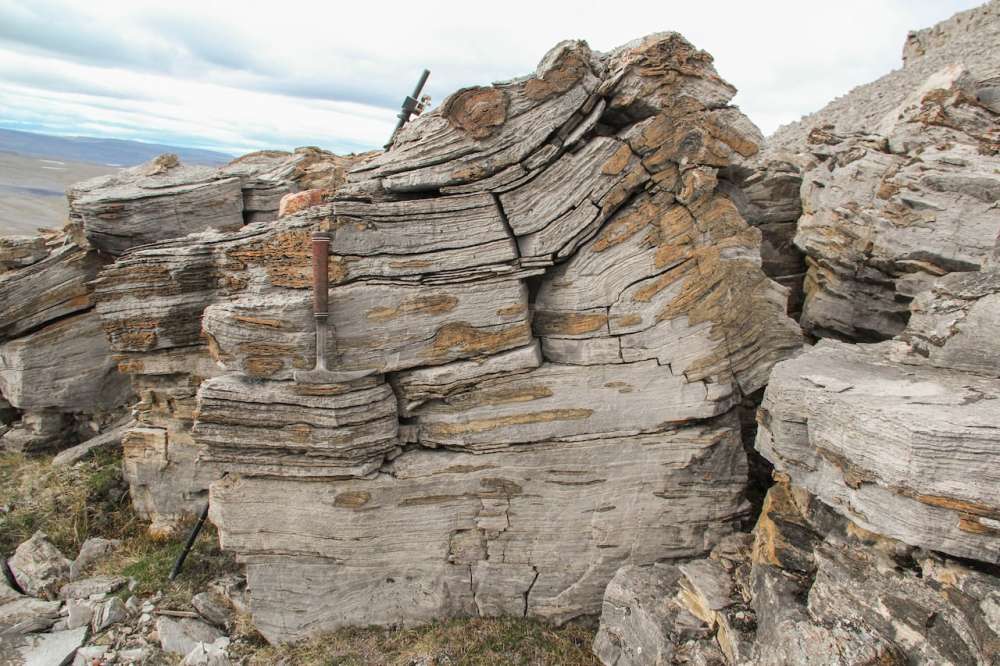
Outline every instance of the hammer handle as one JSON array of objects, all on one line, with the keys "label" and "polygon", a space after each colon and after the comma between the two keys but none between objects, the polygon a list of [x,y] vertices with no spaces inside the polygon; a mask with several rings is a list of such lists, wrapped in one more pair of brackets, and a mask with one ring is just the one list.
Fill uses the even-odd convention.
[{"label": "hammer handle", "polygon": [[328,315],[328,272],[330,237],[328,233],[319,232],[312,235],[312,260],[314,295],[314,315]]}]

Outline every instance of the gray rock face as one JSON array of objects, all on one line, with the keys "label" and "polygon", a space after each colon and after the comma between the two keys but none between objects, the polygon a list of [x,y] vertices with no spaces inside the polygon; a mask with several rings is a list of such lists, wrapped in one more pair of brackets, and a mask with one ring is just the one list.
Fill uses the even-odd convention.
[{"label": "gray rock face", "polygon": [[[268,224],[276,220],[279,196],[299,188],[320,188],[331,193],[341,186],[351,160],[313,149],[301,149],[293,153],[263,153],[244,156],[222,169],[220,178],[237,178],[242,186],[247,227],[226,237],[210,231],[198,237],[160,244],[156,249],[128,252],[95,281],[98,306],[111,347],[140,400],[135,407],[136,421],[123,436],[125,471],[137,512],[151,520],[153,533],[170,532],[183,516],[200,512],[206,498],[208,484],[222,473],[213,465],[197,461],[203,448],[190,437],[198,384],[221,373],[208,351],[214,341],[202,334],[202,312],[216,300],[228,300],[242,292],[266,289],[272,282],[299,289],[309,286],[308,224],[283,228]],[[262,344],[245,362],[265,375],[272,368],[276,347]]]},{"label": "gray rock face", "polygon": [[977,272],[952,273],[937,280],[930,289],[920,294],[911,305],[912,317],[901,338],[908,343],[914,352],[902,359],[909,363],[917,363],[993,377],[1000,377],[1000,341],[995,333],[1000,322],[1000,266],[987,271]]},{"label": "gray rock face", "polygon": [[763,511],[751,539],[728,538],[707,557],[678,566],[622,567],[607,588],[594,652],[604,664],[694,663],[715,652],[717,664],[817,664],[846,666],[860,664],[988,664],[997,652],[1000,627],[994,611],[1000,589],[1000,578],[862,529],[780,475],[764,501]]},{"label": "gray rock face", "polygon": [[129,394],[127,382],[118,374],[116,362],[112,358],[97,312],[89,311],[53,323],[39,330],[0,345],[0,389],[13,406],[25,410],[38,410],[50,408],[71,412],[93,412],[111,409],[124,401]]},{"label": "gray rock face", "polygon": [[0,646],[0,656],[8,663],[18,666],[50,666],[70,663],[78,648],[82,646],[86,638],[87,627],[42,634],[33,634],[10,638],[9,644]]},{"label": "gray rock face", "polygon": [[31,633],[48,630],[59,619],[60,601],[48,601],[26,596],[19,595],[12,599],[0,604],[0,635],[6,640],[8,636]]},{"label": "gray rock face", "polygon": [[929,286],[934,278],[948,272],[978,270],[992,251],[1000,226],[1000,215],[993,205],[1000,193],[1000,158],[981,147],[1000,136],[998,115],[975,101],[975,84],[968,70],[956,64],[932,75],[865,136],[824,135],[822,144],[812,149],[818,163],[803,174],[803,211],[795,241],[810,257],[802,324],[816,332],[857,339],[884,339],[900,332],[907,322],[911,297]]},{"label": "gray rock face", "polygon": [[184,235],[210,228],[234,230],[243,225],[243,201],[241,183],[238,177],[222,177],[214,168],[182,166],[174,155],[163,155],[146,164],[77,184],[68,191],[71,220],[81,225],[89,242],[98,249],[116,255],[131,247]]},{"label": "gray rock face", "polygon": [[[212,485],[211,518],[222,530],[222,546],[237,551],[246,563],[256,626],[271,640],[288,640],[323,628],[394,621],[413,623],[432,617],[505,614],[542,616],[556,621],[596,612],[603,588],[623,559],[642,563],[703,552],[728,532],[745,509],[739,496],[747,473],[735,419],[724,417],[711,426],[691,427],[642,436],[532,443],[490,453],[464,453],[415,449],[398,456],[375,478],[343,481],[231,476]],[[336,540],[313,537],[336,524]],[[271,506],[268,512],[249,511],[250,503]]]},{"label": "gray rock face", "polygon": [[891,357],[902,352],[898,344],[856,345],[824,341],[805,354],[776,366],[760,411],[757,447],[780,471],[861,526],[913,545],[990,562],[1000,562],[1000,543],[997,539],[1000,513],[1000,478],[995,476],[1000,448],[1000,412],[986,407],[1000,395],[998,380],[947,370],[904,365]]}]

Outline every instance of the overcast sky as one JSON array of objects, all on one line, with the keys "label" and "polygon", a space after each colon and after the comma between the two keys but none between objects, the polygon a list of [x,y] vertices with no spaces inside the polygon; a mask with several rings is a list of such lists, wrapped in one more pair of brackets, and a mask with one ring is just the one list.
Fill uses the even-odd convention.
[{"label": "overcast sky", "polygon": [[389,137],[399,104],[425,66],[433,72],[427,88],[435,104],[459,87],[509,78],[531,72],[543,54],[561,39],[581,38],[602,52],[653,31],[676,30],[715,57],[717,71],[740,90],[735,101],[765,133],[821,107],[828,101],[901,65],[900,53],[907,31],[927,26],[980,3],[973,0],[624,1],[453,3],[418,0],[406,2],[282,2],[190,0],[0,0],[0,127],[58,134],[113,137],[216,149],[236,154],[258,149],[318,145],[341,153],[378,147]]}]

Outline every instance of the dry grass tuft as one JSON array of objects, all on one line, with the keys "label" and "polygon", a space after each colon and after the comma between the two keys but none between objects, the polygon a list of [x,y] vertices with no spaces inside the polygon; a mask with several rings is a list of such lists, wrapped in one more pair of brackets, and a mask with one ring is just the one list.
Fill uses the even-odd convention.
[{"label": "dry grass tuft", "polygon": [[365,628],[361,629],[345,629],[320,635],[307,641],[275,647],[263,647],[246,656],[250,666],[274,666],[280,664],[299,666],[411,666],[415,664],[440,666],[449,665],[475,666],[538,665],[593,666],[599,663],[589,650],[595,632],[583,624],[571,623],[558,629],[535,620],[515,618],[475,619],[452,620],[408,629]]},{"label": "dry grass tuft", "polygon": [[231,555],[222,552],[218,545],[218,536],[212,524],[207,523],[187,559],[182,575],[173,583],[166,579],[194,521],[194,517],[168,538],[153,538],[146,531],[147,523],[134,512],[123,475],[120,450],[109,449],[71,467],[52,467],[50,456],[34,457],[8,453],[0,454],[0,555],[10,556],[16,547],[41,528],[66,557],[73,559],[84,541],[91,536],[122,539],[122,545],[95,566],[93,573],[124,575],[135,579],[138,585],[132,593],[142,595],[163,591],[162,607],[188,609],[191,595],[203,590],[210,579],[238,570]]},{"label": "dry grass tuft", "polygon": [[8,557],[19,544],[41,528],[64,554],[72,559],[83,542],[90,536],[113,538],[142,529],[142,523],[131,509],[127,485],[122,478],[120,453],[104,449],[91,458],[71,467],[52,467],[52,456],[30,457],[14,453],[0,453],[0,554]]}]

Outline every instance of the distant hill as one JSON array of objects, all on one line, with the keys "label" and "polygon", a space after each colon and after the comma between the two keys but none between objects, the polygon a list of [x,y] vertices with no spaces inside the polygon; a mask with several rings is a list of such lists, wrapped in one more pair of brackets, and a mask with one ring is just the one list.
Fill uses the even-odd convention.
[{"label": "distant hill", "polygon": [[63,137],[4,129],[0,129],[0,152],[16,153],[22,156],[125,167],[143,163],[163,153],[176,153],[183,163],[216,166],[229,162],[234,156],[215,151],[123,140],[86,137]]}]

